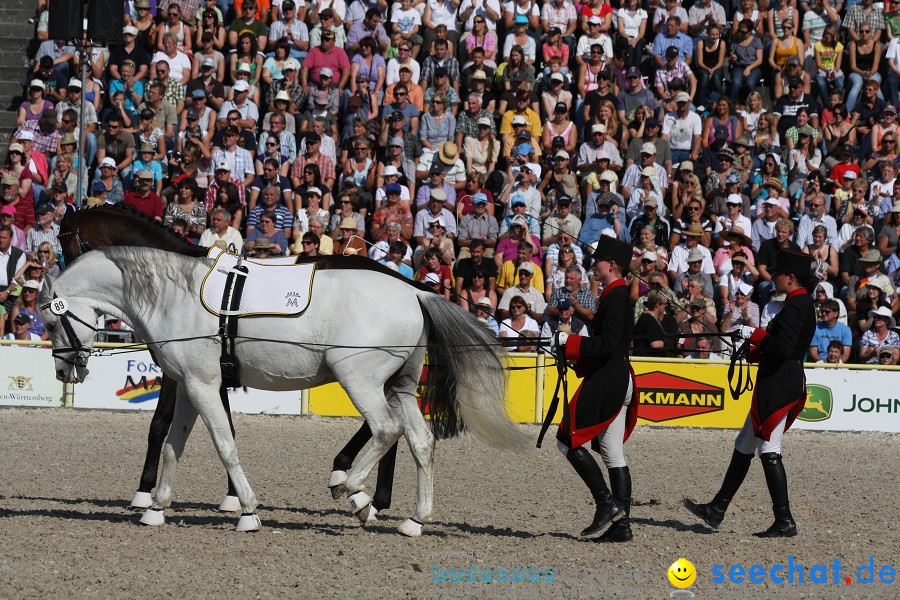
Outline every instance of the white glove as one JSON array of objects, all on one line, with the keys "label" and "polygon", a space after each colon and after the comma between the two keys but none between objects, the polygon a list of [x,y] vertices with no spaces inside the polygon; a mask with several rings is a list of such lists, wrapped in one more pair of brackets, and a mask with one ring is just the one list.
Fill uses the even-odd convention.
[{"label": "white glove", "polygon": [[570,334],[559,330],[556,334],[556,346],[558,350],[564,350],[566,345],[567,340]]},{"label": "white glove", "polygon": [[755,327],[745,325],[740,327],[738,331],[738,335],[741,339],[748,340],[752,337],[756,329]]}]

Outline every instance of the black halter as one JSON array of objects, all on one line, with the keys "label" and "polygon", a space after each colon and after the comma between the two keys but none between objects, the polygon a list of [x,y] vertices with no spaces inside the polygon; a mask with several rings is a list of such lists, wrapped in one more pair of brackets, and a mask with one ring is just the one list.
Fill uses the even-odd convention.
[{"label": "black halter", "polygon": [[[87,364],[87,360],[91,353],[91,349],[83,345],[73,329],[70,318],[78,322],[96,333],[98,331],[96,327],[89,324],[66,308],[65,311],[58,315],[61,327],[66,335],[69,346],[62,348],[53,348],[51,351],[53,357],[75,367],[85,368]],[[55,301],[60,300],[54,292],[53,300],[49,303],[41,306],[40,309],[43,310],[50,308]]]}]

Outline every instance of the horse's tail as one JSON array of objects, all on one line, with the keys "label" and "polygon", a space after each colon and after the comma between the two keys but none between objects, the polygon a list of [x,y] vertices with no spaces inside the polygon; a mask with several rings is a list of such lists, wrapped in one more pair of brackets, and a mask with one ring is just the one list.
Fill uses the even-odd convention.
[{"label": "horse's tail", "polygon": [[525,448],[525,437],[511,421],[505,407],[507,380],[505,353],[491,331],[470,313],[434,294],[420,294],[419,298],[426,320],[428,358],[424,384],[421,395],[431,419],[432,430],[438,439],[456,436],[464,429],[468,429],[485,442],[502,449],[516,450]]}]

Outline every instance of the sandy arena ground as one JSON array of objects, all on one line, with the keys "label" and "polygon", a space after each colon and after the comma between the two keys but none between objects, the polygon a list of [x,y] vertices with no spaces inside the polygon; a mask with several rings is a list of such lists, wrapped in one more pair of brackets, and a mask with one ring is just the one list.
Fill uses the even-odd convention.
[{"label": "sandy arena ground", "polygon": [[[142,527],[127,506],[138,480],[150,414],[64,409],[0,409],[0,598],[428,598],[432,597],[667,598],[674,589],[667,580],[667,567],[682,555],[695,564],[699,576],[691,589],[698,598],[899,598],[900,583],[879,583],[879,571],[885,564],[900,570],[900,536],[895,525],[900,506],[895,473],[900,435],[789,432],[785,454],[793,509],[801,535],[787,540],[760,540],[750,535],[769,526],[772,516],[761,467],[756,461],[722,528],[714,533],[697,523],[679,504],[685,495],[708,500],[716,491],[730,454],[734,432],[639,427],[625,448],[634,478],[634,542],[607,546],[579,540],[576,533],[589,522],[594,510],[586,489],[550,442],[519,456],[495,453],[470,436],[439,443],[436,456],[435,519],[421,539],[407,539],[394,531],[414,511],[414,463],[403,445],[398,456],[394,504],[377,526],[361,528],[342,502],[333,501],[325,485],[333,455],[360,425],[358,420],[235,415],[242,463],[259,499],[264,530],[251,534],[234,533],[237,516],[214,512],[225,490],[225,474],[199,421],[178,471],[176,501],[163,528]],[[805,583],[713,583],[713,565],[759,565],[787,564],[790,555],[805,568]],[[435,582],[435,564],[447,574],[475,563],[481,569],[554,568],[553,582]],[[856,570],[874,555],[875,583],[859,584]],[[815,564],[826,564],[827,583],[810,584],[810,572]],[[840,583],[834,583],[834,559],[840,559]],[[533,441],[538,427],[524,427]]]}]

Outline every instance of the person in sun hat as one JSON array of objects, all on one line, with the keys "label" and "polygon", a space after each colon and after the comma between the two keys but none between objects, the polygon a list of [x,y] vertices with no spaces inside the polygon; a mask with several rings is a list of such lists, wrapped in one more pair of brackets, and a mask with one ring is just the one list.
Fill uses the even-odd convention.
[{"label": "person in sun hat", "polygon": [[772,271],[776,292],[786,294],[783,307],[765,330],[747,324],[741,326],[735,341],[748,340],[750,345],[750,360],[759,364],[753,387],[753,399],[744,425],[735,441],[733,454],[720,489],[711,502],[704,505],[685,498],[684,507],[714,529],[720,525],[730,504],[749,470],[754,454],[759,454],[772,502],[775,521],[768,529],[754,535],[765,538],[797,536],[797,527],[790,510],[786,476],[782,461],[782,438],[804,406],[807,397],[803,361],[815,333],[816,319],[813,300],[805,288],[811,280],[814,262],[808,254],[780,249]]}]

